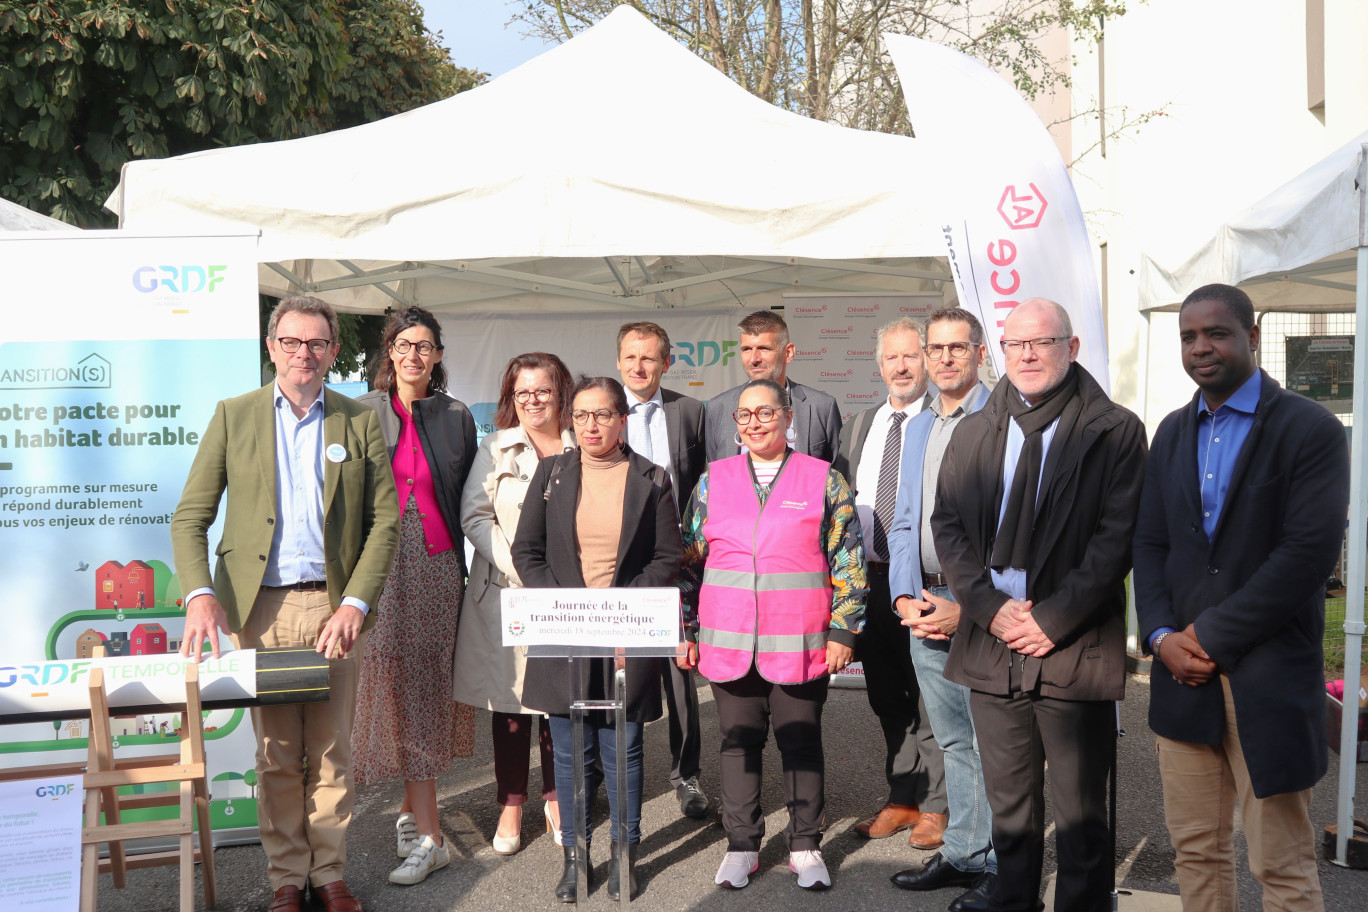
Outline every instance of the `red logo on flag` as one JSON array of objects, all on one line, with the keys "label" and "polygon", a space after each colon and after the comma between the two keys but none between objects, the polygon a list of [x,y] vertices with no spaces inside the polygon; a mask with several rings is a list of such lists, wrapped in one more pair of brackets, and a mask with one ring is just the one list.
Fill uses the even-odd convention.
[{"label": "red logo on flag", "polygon": [[1014,230],[1032,229],[1039,226],[1048,204],[1046,200],[1034,184],[1029,182],[1025,191],[1021,191],[1014,185],[1008,185],[1004,190],[998,206],[998,211],[1008,226]]}]

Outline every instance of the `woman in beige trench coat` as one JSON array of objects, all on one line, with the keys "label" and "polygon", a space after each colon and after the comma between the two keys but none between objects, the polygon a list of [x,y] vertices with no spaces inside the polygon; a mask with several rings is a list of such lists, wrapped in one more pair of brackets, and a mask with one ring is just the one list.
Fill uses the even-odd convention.
[{"label": "woman in beige trench coat", "polygon": [[572,378],[564,363],[555,355],[533,351],[511,359],[504,372],[495,420],[496,430],[482,440],[464,488],[461,505],[461,526],[474,550],[459,626],[453,676],[453,694],[456,701],[491,711],[497,798],[502,810],[491,845],[499,854],[513,854],[520,849],[523,805],[528,801],[531,734],[534,720],[538,719],[544,813],[547,827],[560,845],[560,824],[550,732],[542,715],[521,705],[526,650],[502,645],[500,590],[521,586],[509,555],[527,487],[540,459],[575,446],[569,418]]}]

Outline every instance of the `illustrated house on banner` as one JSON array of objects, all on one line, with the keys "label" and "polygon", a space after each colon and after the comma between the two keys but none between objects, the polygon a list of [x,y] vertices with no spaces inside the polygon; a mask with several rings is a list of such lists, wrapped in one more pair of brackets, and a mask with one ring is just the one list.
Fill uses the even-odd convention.
[{"label": "illustrated house on banner", "polygon": [[99,567],[95,575],[96,588],[95,609],[139,609],[153,606],[155,598],[155,570],[142,560],[132,560],[126,565],[116,561],[107,561]]},{"label": "illustrated house on banner", "polygon": [[95,647],[105,645],[107,639],[105,635],[92,628],[88,628],[77,637],[76,644],[76,658],[81,659],[92,659]]},{"label": "illustrated house on banner", "polygon": [[165,654],[168,650],[168,641],[165,629],[159,623],[141,623],[134,627],[131,635],[133,655],[146,655]]}]

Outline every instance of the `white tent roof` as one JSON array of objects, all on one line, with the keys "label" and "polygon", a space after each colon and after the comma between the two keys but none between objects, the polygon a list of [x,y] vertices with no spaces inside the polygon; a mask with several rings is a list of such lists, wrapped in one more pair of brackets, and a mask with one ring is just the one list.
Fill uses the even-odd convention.
[{"label": "white tent roof", "polygon": [[[949,277],[936,263],[908,261],[945,251],[928,197],[937,177],[917,140],[835,127],[761,102],[623,5],[592,28],[485,86],[386,120],[319,136],[128,164],[109,205],[127,231],[203,234],[261,232],[259,258],[296,287],[335,292],[333,303],[348,309],[381,308],[396,298],[450,306],[531,292],[645,307],[740,299],[736,286],[658,297],[706,283],[699,275],[719,272],[748,291],[747,277],[762,276],[770,290],[833,279],[835,266],[860,289],[859,276],[891,276],[892,287],[910,291],[908,279]],[[390,280],[387,299],[364,287],[382,278]]]},{"label": "white tent roof", "polygon": [[0,197],[0,231],[27,231],[60,230],[67,231],[76,230],[73,226],[58,220],[45,216]]},{"label": "white tent roof", "polygon": [[1353,312],[1355,308],[1355,247],[1368,243],[1360,188],[1368,158],[1367,131],[1226,223],[1183,264],[1169,270],[1147,255],[1141,261],[1140,310],[1175,309],[1189,292],[1212,281],[1244,286],[1258,309],[1306,312]]}]

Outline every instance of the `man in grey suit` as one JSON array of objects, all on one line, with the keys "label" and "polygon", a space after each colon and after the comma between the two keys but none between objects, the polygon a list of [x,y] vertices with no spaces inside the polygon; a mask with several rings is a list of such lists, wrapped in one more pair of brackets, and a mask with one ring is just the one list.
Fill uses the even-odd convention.
[{"label": "man in grey suit", "polygon": [[[751,380],[769,379],[785,387],[791,396],[794,439],[789,442],[795,451],[830,462],[836,457],[841,426],[841,416],[835,400],[823,392],[787,379],[786,371],[795,354],[795,347],[790,340],[786,323],[780,314],[763,309],[750,314],[740,322],[740,351],[743,364]],[[742,451],[736,439],[737,429],[732,415],[738,404],[743,384],[721,393],[709,401],[707,427],[707,458],[709,462],[736,455]]]},{"label": "man in grey suit", "polygon": [[[704,406],[699,400],[661,388],[661,381],[670,364],[670,342],[666,329],[652,322],[625,323],[619,330],[617,366],[628,394],[629,412],[625,435],[632,450],[671,472],[678,516],[706,466],[704,440]],[[701,819],[707,814],[708,798],[698,785],[701,738],[697,692],[693,670],[681,670],[672,658],[661,660],[662,683],[669,708],[669,738],[672,760],[670,780],[683,815]]]}]

